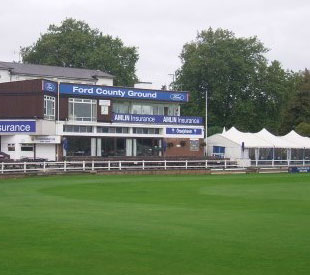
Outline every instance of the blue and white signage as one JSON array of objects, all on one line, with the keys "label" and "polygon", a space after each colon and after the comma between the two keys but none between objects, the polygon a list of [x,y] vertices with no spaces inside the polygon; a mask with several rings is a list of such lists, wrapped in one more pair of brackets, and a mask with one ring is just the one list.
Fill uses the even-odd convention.
[{"label": "blue and white signage", "polygon": [[190,117],[174,116],[152,115],[147,115],[127,114],[113,113],[112,120],[113,122],[132,123],[143,123],[164,124],[169,124],[190,125],[202,125],[203,121],[201,117]]},{"label": "blue and white signage", "polygon": [[166,134],[171,135],[202,135],[202,129],[188,128],[166,128]]},{"label": "blue and white signage", "polygon": [[310,173],[310,167],[308,166],[304,167],[298,166],[300,167],[296,166],[298,167],[290,167],[289,170],[290,173]]},{"label": "blue and white signage", "polygon": [[36,132],[36,122],[34,121],[0,121],[0,133],[32,133]]},{"label": "blue and white signage", "polygon": [[42,87],[43,91],[47,92],[51,92],[56,93],[58,90],[58,84],[55,82],[51,81],[43,80]]},{"label": "blue and white signage", "polygon": [[80,95],[97,97],[102,98],[113,98],[136,99],[151,100],[175,102],[188,102],[189,98],[188,92],[176,92],[156,90],[150,90],[130,88],[107,86],[86,85],[80,84],[73,84],[61,83],[59,87],[60,91],[60,94],[75,95]]}]

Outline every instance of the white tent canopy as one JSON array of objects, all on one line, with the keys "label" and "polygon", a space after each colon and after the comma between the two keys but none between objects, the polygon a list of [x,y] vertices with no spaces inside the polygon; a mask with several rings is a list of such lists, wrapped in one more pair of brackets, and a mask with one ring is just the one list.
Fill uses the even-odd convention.
[{"label": "white tent canopy", "polygon": [[286,135],[281,137],[282,140],[287,141],[294,144],[298,144],[299,148],[301,148],[310,149],[310,138],[306,137],[304,137],[298,134],[293,130],[291,132]]},{"label": "white tent canopy", "polygon": [[234,127],[224,132],[220,135],[242,146],[243,142],[245,148],[275,148],[298,149],[310,148],[310,138],[305,137],[301,136],[294,131],[292,131],[288,134],[282,137],[280,136],[275,136],[265,129],[263,129],[259,132],[255,133],[245,133],[238,130]]},{"label": "white tent canopy", "polygon": [[301,148],[297,143],[291,142],[288,140],[283,139],[270,133],[269,131],[264,128],[260,132],[253,134],[256,136],[266,141],[271,144],[275,148]]}]

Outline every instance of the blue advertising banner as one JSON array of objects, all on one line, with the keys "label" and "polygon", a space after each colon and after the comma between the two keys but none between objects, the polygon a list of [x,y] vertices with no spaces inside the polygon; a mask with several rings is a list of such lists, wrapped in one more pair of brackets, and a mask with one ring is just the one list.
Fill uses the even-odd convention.
[{"label": "blue advertising banner", "polygon": [[113,113],[112,117],[112,121],[114,122],[131,123],[143,123],[164,124],[176,124],[183,125],[202,125],[203,121],[201,117],[190,117],[174,116],[152,115],[147,115],[127,114]]},{"label": "blue advertising banner", "polygon": [[57,93],[58,89],[58,85],[57,82],[50,81],[44,80],[43,79],[42,86],[43,91],[48,92],[50,92]]},{"label": "blue advertising banner", "polygon": [[[60,91],[60,94],[75,95],[82,95],[94,97],[105,98],[115,98],[134,99],[153,100],[157,101],[180,102],[188,102],[189,98],[188,92],[178,92],[155,90],[150,90],[130,88],[107,86],[86,85],[80,84],[73,84],[61,83],[59,87]],[[49,89],[53,89],[50,86]]]},{"label": "blue advertising banner", "polygon": [[0,133],[31,133],[36,132],[36,122],[34,121],[0,121]]},{"label": "blue advertising banner", "polygon": [[166,134],[177,135],[202,135],[202,129],[198,129],[182,128],[166,128]]},{"label": "blue advertising banner", "polygon": [[310,173],[310,167],[289,167],[289,172],[292,173]]}]

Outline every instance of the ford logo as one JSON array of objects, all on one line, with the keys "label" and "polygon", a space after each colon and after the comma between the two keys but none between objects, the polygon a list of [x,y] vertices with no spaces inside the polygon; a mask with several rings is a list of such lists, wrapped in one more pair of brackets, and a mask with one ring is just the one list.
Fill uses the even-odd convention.
[{"label": "ford logo", "polygon": [[55,84],[50,82],[46,82],[45,85],[45,87],[46,91],[53,92],[56,90],[56,85]]},{"label": "ford logo", "polygon": [[171,100],[176,101],[184,101],[185,97],[184,95],[180,94],[172,94],[170,97]]}]

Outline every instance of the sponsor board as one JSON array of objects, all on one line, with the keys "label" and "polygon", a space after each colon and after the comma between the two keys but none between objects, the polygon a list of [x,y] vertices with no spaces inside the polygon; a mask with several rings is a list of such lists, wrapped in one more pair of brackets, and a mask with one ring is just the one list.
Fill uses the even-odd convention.
[{"label": "sponsor board", "polygon": [[188,125],[202,125],[203,121],[204,120],[200,117],[190,117],[174,116],[152,115],[143,115],[129,114],[125,114],[113,113],[112,120],[113,122],[132,123],[140,123],[161,124],[167,124]]},{"label": "sponsor board", "polygon": [[34,121],[16,121],[10,120],[12,121],[0,121],[0,133],[32,133],[36,132],[36,122]]},{"label": "sponsor board", "polygon": [[202,129],[196,128],[166,128],[166,134],[171,135],[202,135]]},{"label": "sponsor board", "polygon": [[289,167],[289,172],[292,173],[310,173],[310,166],[307,166],[303,167]]},{"label": "sponsor board", "polygon": [[[153,100],[157,101],[180,102],[188,102],[189,95],[188,92],[163,91],[161,90],[151,90],[130,88],[107,86],[87,85],[81,84],[77,84],[61,83],[59,86],[60,94],[75,95],[83,95],[92,97],[105,98],[115,98],[134,99]],[[44,81],[44,91],[50,91],[54,90],[53,82]],[[57,82],[56,85],[56,92],[57,90]]]}]

